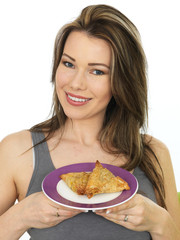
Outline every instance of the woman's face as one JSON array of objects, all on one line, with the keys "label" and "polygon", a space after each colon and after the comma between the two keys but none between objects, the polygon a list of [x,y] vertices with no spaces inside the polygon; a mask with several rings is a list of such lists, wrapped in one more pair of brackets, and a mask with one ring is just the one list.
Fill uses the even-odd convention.
[{"label": "woman's face", "polygon": [[86,33],[82,32],[77,32],[73,31],[75,32],[71,32],[66,41],[62,57],[56,73],[56,89],[59,100],[67,117],[74,119],[88,119],[92,118],[103,119],[105,114],[106,108],[112,96],[110,82],[111,49],[107,42],[104,40],[93,37],[89,37]]}]

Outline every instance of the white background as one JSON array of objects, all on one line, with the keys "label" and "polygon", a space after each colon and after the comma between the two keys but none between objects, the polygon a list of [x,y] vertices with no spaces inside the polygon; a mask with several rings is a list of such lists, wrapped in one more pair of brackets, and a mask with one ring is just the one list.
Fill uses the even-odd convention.
[{"label": "white background", "polygon": [[[153,0],[149,1],[139,0],[106,0],[102,1],[92,0],[59,1],[55,0],[7,0],[0,2],[0,128],[0,140],[9,134],[24,129],[28,129],[33,125],[47,119],[51,107],[52,91],[52,87],[50,81],[54,40],[57,32],[62,25],[78,16],[82,8],[88,5],[102,3],[111,5],[117,8],[133,21],[139,30],[141,34],[144,49],[147,56],[149,68],[149,128],[148,132],[162,141],[167,145],[170,151],[172,159],[178,191],[180,191],[180,173],[178,164],[180,155],[180,143],[179,139],[180,129],[180,103],[179,80],[180,32],[179,28],[180,18],[178,0]],[[29,239],[26,233],[21,239]]]}]

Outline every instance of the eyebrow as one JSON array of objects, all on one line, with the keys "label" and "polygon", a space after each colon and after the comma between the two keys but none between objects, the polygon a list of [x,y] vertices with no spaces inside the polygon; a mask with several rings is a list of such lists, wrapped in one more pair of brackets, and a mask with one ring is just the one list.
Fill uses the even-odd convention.
[{"label": "eyebrow", "polygon": [[73,61],[75,62],[75,59],[68,55],[69,54],[63,53],[63,56],[65,56],[69,58]]},{"label": "eyebrow", "polygon": [[[107,65],[103,63],[88,63],[89,67],[90,66],[100,65],[105,67],[109,69],[111,68]],[[72,57],[65,53],[63,53],[63,56],[65,56],[71,59],[71,60],[75,62],[76,60]]]}]

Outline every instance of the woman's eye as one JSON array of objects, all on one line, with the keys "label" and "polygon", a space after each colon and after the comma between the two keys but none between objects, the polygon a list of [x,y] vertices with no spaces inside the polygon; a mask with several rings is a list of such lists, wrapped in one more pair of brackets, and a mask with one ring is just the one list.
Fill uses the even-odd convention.
[{"label": "woman's eye", "polygon": [[74,66],[72,63],[65,61],[63,63],[66,67],[71,68],[75,67]]},{"label": "woman's eye", "polygon": [[98,75],[103,75],[105,73],[103,71],[99,70],[95,70],[94,69],[93,74]]}]

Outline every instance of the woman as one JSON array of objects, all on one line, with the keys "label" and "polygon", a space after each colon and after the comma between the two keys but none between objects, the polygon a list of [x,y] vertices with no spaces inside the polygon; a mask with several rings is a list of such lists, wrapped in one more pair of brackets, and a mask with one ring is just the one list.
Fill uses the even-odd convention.
[{"label": "woman", "polygon": [[[52,74],[52,82],[54,86],[53,107],[52,118],[31,128],[30,131],[24,131],[10,135],[3,140],[0,147],[0,239],[18,239],[25,231],[29,232],[32,240],[39,239],[149,239],[157,240],[162,239],[171,239],[175,240],[180,238],[179,225],[180,221],[179,208],[173,171],[169,154],[165,145],[156,139],[144,133],[148,109],[147,100],[146,63],[138,32],[135,26],[119,11],[109,6],[103,5],[94,5],[84,9],[79,17],[71,23],[64,26],[58,33],[55,44],[53,69]],[[135,175],[139,183],[139,193],[127,202],[119,206],[99,211],[85,213],[81,211],[63,207],[49,200],[41,191],[41,183],[46,175],[57,168],[75,163],[95,162],[97,158],[101,163],[106,163],[125,168]],[[20,203],[13,205],[17,198]]]}]

